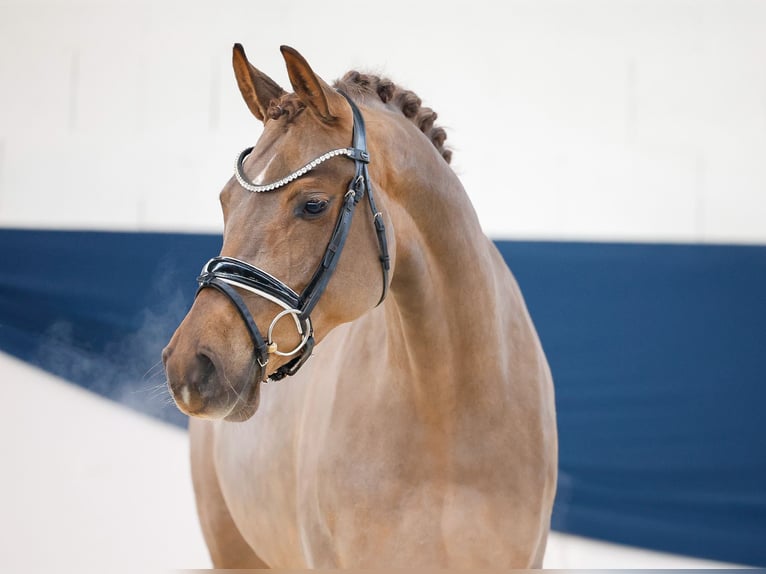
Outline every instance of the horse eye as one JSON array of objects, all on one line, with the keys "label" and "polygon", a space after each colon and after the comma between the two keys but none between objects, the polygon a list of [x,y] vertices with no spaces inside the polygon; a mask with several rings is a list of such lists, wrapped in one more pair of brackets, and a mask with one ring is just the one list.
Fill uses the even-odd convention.
[{"label": "horse eye", "polygon": [[312,200],[305,203],[303,210],[304,214],[312,216],[318,215],[323,212],[326,208],[329,203],[325,200]]}]

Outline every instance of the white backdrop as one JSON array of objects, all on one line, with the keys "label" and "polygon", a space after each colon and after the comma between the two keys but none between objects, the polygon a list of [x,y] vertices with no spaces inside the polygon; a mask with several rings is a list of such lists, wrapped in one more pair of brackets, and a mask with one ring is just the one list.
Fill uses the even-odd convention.
[{"label": "white backdrop", "polygon": [[354,2],[338,0],[310,1],[145,2],[112,0],[0,0],[0,226],[215,231],[222,229],[217,196],[239,149],[253,143],[261,129],[239,98],[230,65],[231,44],[242,41],[253,63],[289,87],[277,46],[284,43],[300,49],[318,73],[330,81],[353,67],[380,72],[416,92],[438,112],[455,153],[453,162],[477,208],[486,231],[494,237],[764,243],[766,231],[766,3],[758,1],[566,1]]}]

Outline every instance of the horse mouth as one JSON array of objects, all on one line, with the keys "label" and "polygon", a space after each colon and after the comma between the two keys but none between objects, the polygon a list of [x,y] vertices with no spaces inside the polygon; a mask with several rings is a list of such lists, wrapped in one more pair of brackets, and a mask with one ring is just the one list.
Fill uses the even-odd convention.
[{"label": "horse mouth", "polygon": [[244,422],[253,416],[257,410],[260,402],[260,391],[261,381],[252,380],[246,387],[241,394],[238,395],[230,411],[222,418],[228,422]]},{"label": "horse mouth", "polygon": [[188,416],[210,420],[223,420],[233,422],[245,421],[254,415],[258,408],[260,400],[260,380],[255,376],[241,385],[241,391],[230,381],[212,380],[208,378],[202,386],[196,384],[192,381],[181,378],[175,380],[168,377],[168,385],[170,394],[179,410]]}]

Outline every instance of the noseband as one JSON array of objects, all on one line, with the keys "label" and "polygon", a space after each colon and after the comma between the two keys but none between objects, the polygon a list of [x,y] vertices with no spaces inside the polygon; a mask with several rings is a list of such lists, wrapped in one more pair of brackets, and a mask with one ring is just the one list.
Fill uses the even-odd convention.
[{"label": "noseband", "polygon": [[[199,277],[197,295],[206,287],[214,288],[228,297],[243,319],[253,343],[255,358],[259,368],[258,381],[264,381],[270,354],[295,357],[270,375],[269,380],[280,380],[297,372],[311,355],[314,346],[313,329],[310,315],[326,288],[335,269],[349,232],[355,207],[363,196],[367,196],[378,241],[383,278],[383,289],[378,305],[386,298],[388,287],[389,257],[383,219],[375,204],[368,172],[369,154],[367,150],[365,124],[359,109],[345,92],[340,92],[349,103],[353,114],[352,147],[329,151],[282,179],[266,185],[257,185],[249,181],[244,173],[244,160],[253,151],[252,147],[245,149],[237,160],[235,176],[242,188],[255,193],[272,192],[308,173],[320,164],[336,156],[347,157],[355,162],[355,174],[348,186],[335,226],[324,254],[317,269],[305,289],[299,294],[280,280],[259,268],[234,258],[226,257],[215,257],[204,266]],[[237,289],[241,289],[258,295],[284,308],[273,319],[264,338]],[[273,331],[278,322],[286,316],[291,317],[301,338],[300,343],[291,351],[280,351],[273,339]]]}]

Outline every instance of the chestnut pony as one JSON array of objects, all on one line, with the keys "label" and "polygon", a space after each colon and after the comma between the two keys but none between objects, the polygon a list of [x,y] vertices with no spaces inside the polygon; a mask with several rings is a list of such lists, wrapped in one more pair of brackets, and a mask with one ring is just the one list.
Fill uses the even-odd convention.
[{"label": "chestnut pony", "polygon": [[[518,287],[501,255],[483,233],[466,192],[450,166],[442,129],[433,125],[436,115],[412,93],[378,77],[351,72],[331,87],[315,74],[298,51],[281,47],[294,93],[289,94],[249,63],[241,46],[234,45],[233,62],[236,79],[247,106],[264,127],[256,146],[242,154],[236,173],[220,194],[225,226],[221,255],[205,267],[195,302],[163,353],[169,387],[178,407],[189,415],[193,482],[202,529],[216,568],[401,567],[541,567],[548,533],[557,475],[557,439],[552,381],[547,362]],[[308,314],[290,308],[304,301],[339,226],[346,231],[323,287]],[[343,213],[360,203],[350,220]]]}]

